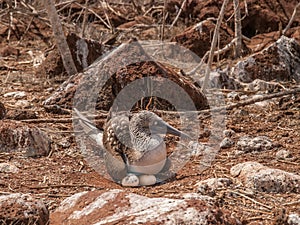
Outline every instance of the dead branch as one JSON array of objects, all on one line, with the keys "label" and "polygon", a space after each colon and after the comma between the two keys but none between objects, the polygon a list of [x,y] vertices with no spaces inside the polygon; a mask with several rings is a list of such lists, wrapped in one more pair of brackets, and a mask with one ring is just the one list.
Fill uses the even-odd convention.
[{"label": "dead branch", "polygon": [[[110,25],[100,16],[93,10],[87,7],[86,9],[97,17],[108,29],[112,29]],[[84,8],[86,7],[76,2],[73,3],[82,8]]]},{"label": "dead branch", "polygon": [[[236,38],[234,38],[231,42],[224,46],[223,48],[216,51],[214,51],[214,56],[217,55],[219,55],[225,53],[227,51],[235,44]],[[202,67],[202,66],[206,60],[209,54],[209,52],[208,50],[202,58],[200,62],[194,69],[189,72],[187,72],[187,75],[191,75],[195,73],[198,69]]]},{"label": "dead branch", "polygon": [[163,13],[162,19],[161,34],[161,41],[165,40],[164,39],[165,33],[165,23],[166,17],[165,19],[166,15],[165,16],[166,12],[166,0],[164,0],[164,6],[163,11],[162,15]]},{"label": "dead branch", "polygon": [[238,58],[241,56],[242,46],[242,39],[241,22],[241,17],[239,4],[239,0],[233,0],[234,4],[235,22],[235,40],[236,38],[235,45],[235,57]]},{"label": "dead branch", "polygon": [[85,6],[83,14],[82,30],[81,31],[81,38],[84,38],[85,37],[85,33],[87,22],[87,16],[88,18],[87,12],[88,0],[85,0],[85,5],[83,6]]},{"label": "dead branch", "polygon": [[[203,110],[199,111],[195,111],[195,113],[202,114],[204,114],[212,112],[218,112],[228,110],[230,110],[244,106],[249,105],[266,100],[274,98],[282,97],[288,95],[297,94],[295,93],[300,93],[300,88],[297,88],[293,89],[276,93],[270,94],[249,99],[236,103],[235,103],[228,105]],[[156,110],[156,112],[173,115],[176,114],[186,113],[187,112],[173,111],[168,111],[160,110]]]},{"label": "dead branch", "polygon": [[250,198],[250,197],[239,192],[234,191],[230,190],[231,191],[228,191],[232,193],[240,196],[251,201],[256,204],[264,207],[270,210],[271,210],[273,209],[274,208],[268,205],[266,205],[262,203],[255,200],[256,199]]},{"label": "dead branch", "polygon": [[217,39],[218,35],[221,24],[222,21],[224,16],[225,10],[229,0],[224,0],[219,16],[215,27],[213,38],[210,51],[209,57],[206,69],[205,76],[202,88],[202,91],[205,92],[208,83],[211,67],[214,55],[215,47],[216,49]]},{"label": "dead branch", "polygon": [[285,34],[292,24],[296,15],[297,9],[300,5],[300,1],[295,7],[293,13],[289,22],[285,29],[283,31],[283,36]]},{"label": "dead branch", "polygon": [[48,184],[50,185],[40,186],[28,186],[28,188],[33,189],[41,189],[58,188],[67,188],[78,187],[76,188],[84,187],[88,187],[92,188],[103,189],[102,187],[93,185],[83,184]]},{"label": "dead branch", "polygon": [[57,46],[63,61],[64,67],[69,75],[77,74],[77,70],[74,62],[68,45],[66,40],[60,20],[55,7],[54,4],[53,0],[44,0],[44,5],[47,11],[48,15],[52,28],[54,36],[55,37]]},{"label": "dead branch", "polygon": [[[230,104],[232,105],[225,106],[226,111],[227,110],[231,110],[235,108],[237,108],[243,106],[254,104],[254,103],[259,102],[270,99],[275,98],[282,97],[282,96],[295,94],[300,92],[300,88],[295,88],[295,89],[284,91],[276,93],[270,94],[263,96],[256,97],[251,99],[240,102],[235,104]],[[218,109],[219,108],[216,108],[214,109],[211,110],[214,111]],[[220,107],[223,108],[225,108],[224,107]]]},{"label": "dead branch", "polygon": [[[107,7],[103,7],[103,9],[106,19],[107,20],[110,27],[112,34],[114,32],[114,28],[112,23],[111,22],[106,10]],[[104,2],[107,4],[107,1],[105,0]]]},{"label": "dead branch", "polygon": [[185,5],[187,1],[188,0],[184,0],[182,3],[182,4],[179,10],[177,15],[176,16],[174,20],[170,26],[169,29],[171,30],[179,18],[179,17],[182,12],[183,8]]}]

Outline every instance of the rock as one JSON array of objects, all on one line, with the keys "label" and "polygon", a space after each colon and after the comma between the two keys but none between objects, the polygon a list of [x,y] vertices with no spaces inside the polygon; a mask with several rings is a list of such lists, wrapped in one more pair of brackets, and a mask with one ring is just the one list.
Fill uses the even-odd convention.
[{"label": "rock", "polygon": [[17,194],[4,195],[0,196],[0,220],[2,225],[3,221],[6,224],[31,224],[44,225],[48,224],[49,220],[49,213],[44,203],[28,194],[15,193]]},{"label": "rock", "polygon": [[[219,71],[211,71],[210,74],[207,88],[216,88],[234,90],[240,89],[243,87],[241,83],[237,80],[233,78],[228,76],[228,71],[225,70],[221,71],[217,70]],[[202,86],[204,82],[204,77],[199,78],[199,82],[200,86]],[[200,73],[202,72],[200,69]]]},{"label": "rock", "polygon": [[247,87],[248,90],[257,92],[258,91],[268,91],[270,92],[276,89],[276,88],[280,88],[280,84],[275,82],[270,82],[258,79],[255,79],[255,80],[248,84]]},{"label": "rock", "polygon": [[19,100],[15,102],[15,107],[20,108],[30,108],[32,106],[28,100]]},{"label": "rock", "polygon": [[264,192],[283,193],[291,192],[296,193],[300,193],[300,176],[292,173],[277,169],[273,169],[256,162],[247,162],[241,163],[236,165],[231,168],[230,173],[232,176],[237,177],[243,181],[244,186],[255,189],[255,190]]},{"label": "rock", "polygon": [[235,142],[230,138],[226,137],[221,141],[220,146],[220,148],[229,148],[233,146]]},{"label": "rock", "polygon": [[290,151],[283,149],[281,150],[280,150],[276,153],[276,157],[277,159],[288,160],[292,159],[292,155],[291,155]]},{"label": "rock", "polygon": [[72,196],[64,200],[59,207],[50,217],[50,224],[54,225],[67,224],[80,224],[84,225],[95,224],[170,224],[238,224],[237,220],[229,215],[230,213],[221,209],[211,205],[204,200],[196,199],[151,198],[128,192],[121,190],[114,189],[109,191],[95,191],[79,193]]},{"label": "rock", "polygon": [[278,81],[284,81],[293,80],[300,81],[300,45],[293,39],[283,36],[273,44],[269,46],[260,52],[254,54],[241,61],[236,64],[233,72],[241,82],[249,83],[256,79],[267,81],[275,80]]},{"label": "rock", "polygon": [[240,116],[244,117],[242,116],[248,116],[249,114],[249,112],[247,110],[243,109],[238,109],[234,111],[234,114]]},{"label": "rock", "polygon": [[226,137],[230,137],[229,138],[233,136],[235,133],[235,131],[231,129],[228,129],[223,131],[223,135]]},{"label": "rock", "polygon": [[23,91],[16,91],[14,92],[9,92],[4,94],[3,96],[6,98],[11,97],[15,99],[21,99],[27,96],[27,94]]},{"label": "rock", "polygon": [[300,216],[298,214],[294,213],[293,214],[289,214],[288,216],[288,220],[287,221],[288,225],[300,225]]},{"label": "rock", "polygon": [[61,141],[57,143],[60,147],[65,148],[69,148],[71,145],[70,141],[66,139],[62,139]]},{"label": "rock", "polygon": [[227,94],[227,98],[233,100],[237,101],[240,100],[240,93],[233,91],[234,92],[230,92]]},{"label": "rock", "polygon": [[201,143],[192,141],[188,144],[188,149],[189,147],[192,151],[192,155],[195,156],[199,156],[203,155],[205,151],[208,147]]},{"label": "rock", "polygon": [[237,149],[241,151],[246,153],[256,151],[264,151],[272,149],[274,146],[274,145],[270,139],[268,137],[264,136],[258,136],[253,138],[248,136],[242,136],[237,143]]},{"label": "rock", "polygon": [[217,190],[224,189],[228,187],[228,186],[232,184],[232,182],[230,179],[226,178],[211,178],[199,182],[195,185],[198,187],[198,191],[199,193],[204,195],[215,196],[216,189]]},{"label": "rock", "polygon": [[[97,41],[78,37],[76,34],[72,33],[67,35],[67,42],[70,47],[71,53],[76,67],[79,73],[85,68],[90,65],[99,57],[103,54],[103,46]],[[50,52],[50,53],[42,63],[40,67],[37,68],[36,74],[39,76],[49,77],[53,77],[61,74],[65,71],[61,57],[58,50],[56,49]]]},{"label": "rock", "polygon": [[40,156],[45,156],[49,154],[50,150],[50,140],[47,135],[38,128],[27,124],[16,121],[6,120],[0,120],[0,152],[16,152],[20,151],[25,153],[26,155],[31,157]]},{"label": "rock", "polygon": [[0,173],[17,173],[19,170],[16,166],[10,163],[0,163]]},{"label": "rock", "polygon": [[[119,93],[126,87],[126,91],[131,92],[125,95],[127,101],[139,97],[133,102],[134,106],[130,105],[131,109],[139,108],[154,107],[157,109],[174,109],[174,106],[167,102],[166,99],[172,99],[180,101],[181,98],[173,98],[179,95],[178,88],[170,87],[170,85],[174,83],[184,91],[194,103],[197,109],[204,109],[208,107],[207,99],[201,91],[199,86],[194,84],[193,80],[184,75],[177,69],[171,66],[154,62],[152,58],[145,52],[143,47],[137,42],[122,45],[114,50],[106,57],[96,62],[82,73],[76,74],[62,84],[60,88],[44,101],[44,105],[56,105],[63,106],[70,109],[74,106],[82,110],[94,108],[96,103],[96,109],[108,111],[115,102],[116,96],[120,97]],[[153,94],[155,96],[164,96],[164,98],[156,98],[144,97],[143,101],[139,101],[145,93]],[[135,81],[142,81],[143,85],[138,84],[130,86]],[[184,105],[189,103],[185,101],[181,101],[180,104],[184,109]],[[127,106],[123,101],[119,108]],[[132,59],[133,63],[129,63]],[[147,106],[150,101],[152,103]],[[171,82],[165,82],[166,80]]]}]

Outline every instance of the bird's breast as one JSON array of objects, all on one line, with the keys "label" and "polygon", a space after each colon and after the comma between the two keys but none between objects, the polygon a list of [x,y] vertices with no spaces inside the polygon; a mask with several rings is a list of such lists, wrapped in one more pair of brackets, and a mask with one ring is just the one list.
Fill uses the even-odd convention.
[{"label": "bird's breast", "polygon": [[160,172],[163,168],[165,164],[167,155],[166,152],[166,146],[164,142],[160,142],[162,143],[155,148],[150,150],[144,153],[144,154],[139,160],[135,161],[129,163],[128,168],[130,172],[145,174],[156,174]]}]

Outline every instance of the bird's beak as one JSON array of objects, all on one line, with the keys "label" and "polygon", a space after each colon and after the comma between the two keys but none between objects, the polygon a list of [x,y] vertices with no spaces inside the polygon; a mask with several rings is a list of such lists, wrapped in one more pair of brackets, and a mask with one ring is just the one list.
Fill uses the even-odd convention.
[{"label": "bird's beak", "polygon": [[173,127],[164,121],[159,121],[159,122],[158,126],[153,127],[151,130],[152,130],[159,134],[170,134],[175,135],[180,137],[185,138],[191,139],[191,137],[185,133]]}]

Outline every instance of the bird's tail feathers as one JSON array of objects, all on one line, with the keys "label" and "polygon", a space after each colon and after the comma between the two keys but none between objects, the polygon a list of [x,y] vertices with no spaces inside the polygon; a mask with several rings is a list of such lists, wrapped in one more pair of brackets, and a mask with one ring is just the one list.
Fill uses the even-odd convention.
[{"label": "bird's tail feathers", "polygon": [[79,122],[84,132],[84,133],[97,142],[97,144],[101,146],[103,145],[102,142],[103,132],[99,130],[96,126],[94,126],[92,122],[81,113],[75,108],[74,109],[74,110],[77,116],[78,116]]}]

